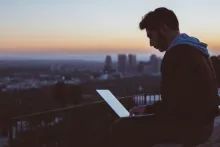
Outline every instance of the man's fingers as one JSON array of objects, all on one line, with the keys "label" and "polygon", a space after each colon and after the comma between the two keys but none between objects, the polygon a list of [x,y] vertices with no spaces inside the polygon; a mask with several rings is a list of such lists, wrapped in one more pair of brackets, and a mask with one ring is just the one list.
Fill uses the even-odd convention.
[{"label": "man's fingers", "polygon": [[130,114],[131,117],[134,113],[134,112],[132,108],[129,112]]},{"label": "man's fingers", "polygon": [[137,107],[132,108],[129,112],[131,117],[132,116],[135,115],[136,111],[135,113],[135,108]]},{"label": "man's fingers", "polygon": [[129,112],[131,117],[133,114],[133,112],[130,110]]}]

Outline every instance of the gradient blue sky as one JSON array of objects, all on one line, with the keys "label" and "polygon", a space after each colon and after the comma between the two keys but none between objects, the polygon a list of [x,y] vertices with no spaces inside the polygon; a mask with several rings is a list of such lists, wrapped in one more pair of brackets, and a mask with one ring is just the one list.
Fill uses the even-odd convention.
[{"label": "gradient blue sky", "polygon": [[190,35],[198,37],[209,45],[210,51],[213,53],[220,53],[220,40],[219,42],[220,34],[220,8],[220,1],[214,0],[186,0],[184,1],[170,0],[89,0],[0,0],[0,52],[17,54],[22,53],[36,53],[34,52],[51,54],[56,53],[69,53],[92,54],[97,54],[130,52],[140,54],[155,53],[159,55],[161,54],[149,47],[149,43],[144,31],[139,31],[138,24],[144,14],[158,7],[163,6],[174,10],[179,19],[181,32],[185,32]]}]

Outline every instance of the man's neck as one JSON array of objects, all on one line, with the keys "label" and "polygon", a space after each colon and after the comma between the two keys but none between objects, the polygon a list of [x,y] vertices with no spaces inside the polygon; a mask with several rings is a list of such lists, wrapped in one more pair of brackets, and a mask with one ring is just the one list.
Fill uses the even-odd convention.
[{"label": "man's neck", "polygon": [[170,45],[175,38],[179,35],[180,35],[180,32],[178,31],[174,31],[170,33],[170,36],[167,40],[169,45],[170,47]]}]

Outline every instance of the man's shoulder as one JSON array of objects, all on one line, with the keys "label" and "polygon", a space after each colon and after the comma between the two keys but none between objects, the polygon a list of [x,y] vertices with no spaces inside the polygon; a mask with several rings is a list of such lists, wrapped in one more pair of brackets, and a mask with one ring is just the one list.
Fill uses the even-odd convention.
[{"label": "man's shoulder", "polygon": [[183,54],[187,55],[194,54],[199,54],[197,53],[201,54],[199,50],[197,48],[187,44],[180,44],[178,45],[177,45],[169,49],[166,53],[166,54],[170,54],[170,55],[174,54],[179,55],[185,55]]},{"label": "man's shoulder", "polygon": [[205,62],[207,59],[199,49],[196,48],[192,46],[185,44],[177,45],[166,52],[164,56],[162,66],[168,65],[170,67],[174,66],[177,67],[181,66],[183,69],[183,67],[187,67],[189,69],[194,67],[201,63]]},{"label": "man's shoulder", "polygon": [[192,60],[199,59],[200,61],[200,59],[205,57],[201,51],[195,47],[185,44],[179,44],[181,45],[177,45],[171,48],[167,51],[166,50],[165,57],[167,57],[172,60],[172,59],[175,60],[183,60],[187,59],[187,61]]}]

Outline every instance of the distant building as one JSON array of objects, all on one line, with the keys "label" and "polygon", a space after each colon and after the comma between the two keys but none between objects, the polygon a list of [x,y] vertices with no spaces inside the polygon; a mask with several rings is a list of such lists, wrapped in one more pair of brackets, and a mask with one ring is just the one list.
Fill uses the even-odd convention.
[{"label": "distant building", "polygon": [[151,66],[150,62],[148,62],[140,61],[137,67],[138,67],[138,71],[139,73],[150,74],[151,72]]},{"label": "distant building", "polygon": [[109,75],[107,74],[102,74],[99,78],[99,80],[107,80],[109,77]]},{"label": "distant building", "polygon": [[130,54],[128,56],[128,70],[131,72],[136,71],[137,62],[136,64],[137,61],[136,58],[136,55]]},{"label": "distant building", "polygon": [[142,73],[144,70],[144,63],[140,61],[138,64],[137,68],[139,69],[137,69],[139,73]]},{"label": "distant building", "polygon": [[107,55],[105,61],[104,70],[103,68],[104,72],[108,72],[112,71],[112,60],[111,56]]},{"label": "distant building", "polygon": [[127,66],[126,68],[127,62],[127,56],[124,54],[119,54],[118,57],[118,71],[122,73],[125,73],[126,71],[126,70]]},{"label": "distant building", "polygon": [[162,60],[162,59],[158,57],[155,55],[151,55],[150,58],[151,69],[151,73],[153,74],[157,73],[156,74],[160,73],[160,68]]}]

